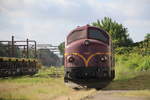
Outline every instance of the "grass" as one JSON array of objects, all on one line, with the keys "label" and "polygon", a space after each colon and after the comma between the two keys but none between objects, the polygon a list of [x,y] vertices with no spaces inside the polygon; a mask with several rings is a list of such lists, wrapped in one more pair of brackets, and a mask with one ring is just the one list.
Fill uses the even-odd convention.
[{"label": "grass", "polygon": [[[50,67],[52,68],[42,68],[39,72],[39,73],[33,76],[12,77],[8,78],[1,78],[0,81],[0,100],[79,100],[84,97],[88,95],[90,95],[96,92],[97,91],[93,89],[89,90],[84,90],[76,91],[65,85],[63,81],[63,68],[58,69],[54,67]],[[116,58],[116,77],[114,81],[103,90],[131,90],[121,93],[117,93],[114,95],[129,96],[146,96],[150,99],[150,69],[149,60],[150,60],[148,56],[143,57],[143,56],[132,54],[134,55],[117,55]]]},{"label": "grass", "polygon": [[[0,100],[69,100],[67,99],[74,100],[78,100],[84,97],[85,96],[89,95],[95,92],[95,90],[94,89],[90,90],[86,90],[76,91],[65,85],[63,81],[63,77],[55,78],[49,76],[49,74],[55,74],[55,72],[54,68],[49,68],[51,69],[44,69],[40,70],[40,72],[34,76],[25,76],[21,77],[0,79]],[[79,96],[76,96],[77,95]]]},{"label": "grass", "polygon": [[150,99],[150,64],[150,60],[149,56],[144,56],[144,57],[140,55],[133,54],[131,55],[117,55],[116,58],[116,76],[112,83],[111,84],[107,86],[104,90],[131,90],[125,92],[115,93],[115,95],[128,96],[145,96],[149,98],[148,100]]},{"label": "grass", "polygon": [[59,68],[52,66],[50,69],[45,67],[46,68],[42,68],[39,72],[39,73],[34,76],[39,77],[48,77],[53,75],[58,76],[63,76],[64,72],[64,71],[63,67],[59,67]]},{"label": "grass", "polygon": [[116,75],[115,80],[127,80],[135,77],[138,76],[139,73],[142,73],[146,71],[150,70],[150,56],[143,56],[135,54],[132,54],[128,55],[116,55]]},{"label": "grass", "polygon": [[149,80],[150,75],[150,71],[148,71],[146,72],[136,73],[136,75],[132,75],[132,79],[131,77],[128,79],[121,80],[123,79],[120,80],[118,79],[114,80],[107,88],[104,89],[115,90],[150,90],[150,78]]}]

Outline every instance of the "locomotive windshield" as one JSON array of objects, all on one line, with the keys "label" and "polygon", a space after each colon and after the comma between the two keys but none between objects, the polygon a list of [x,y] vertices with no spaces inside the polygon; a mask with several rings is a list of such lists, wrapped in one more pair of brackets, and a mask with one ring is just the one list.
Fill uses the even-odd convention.
[{"label": "locomotive windshield", "polygon": [[86,38],[86,31],[84,30],[77,30],[73,32],[72,32],[68,38],[67,43],[70,43],[77,40]]},{"label": "locomotive windshield", "polygon": [[96,29],[89,29],[89,37],[90,39],[94,39],[102,41],[106,43],[109,43],[108,39],[109,39],[108,35],[101,31]]}]

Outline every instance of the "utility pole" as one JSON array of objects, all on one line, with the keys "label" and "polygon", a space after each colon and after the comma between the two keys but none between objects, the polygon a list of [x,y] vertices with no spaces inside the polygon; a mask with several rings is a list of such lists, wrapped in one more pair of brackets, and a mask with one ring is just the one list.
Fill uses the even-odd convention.
[{"label": "utility pole", "polygon": [[29,44],[29,40],[27,38],[27,58],[29,58],[29,46],[28,48]]},{"label": "utility pole", "polygon": [[11,51],[12,55],[10,56],[14,57],[15,56],[14,51],[14,36],[12,36],[12,53]]},{"label": "utility pole", "polygon": [[37,43],[36,45],[36,41],[34,41],[35,45],[35,58],[37,58],[37,54],[36,47]]}]

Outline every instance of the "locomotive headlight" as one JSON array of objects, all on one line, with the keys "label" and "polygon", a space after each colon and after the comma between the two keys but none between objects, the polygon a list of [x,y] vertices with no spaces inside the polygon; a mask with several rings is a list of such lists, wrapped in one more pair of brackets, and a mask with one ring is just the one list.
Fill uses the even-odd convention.
[{"label": "locomotive headlight", "polygon": [[104,57],[101,57],[100,61],[101,59],[101,61],[105,61]]},{"label": "locomotive headlight", "polygon": [[90,43],[90,41],[89,40],[85,40],[84,43],[85,45],[89,45]]},{"label": "locomotive headlight", "polygon": [[108,59],[108,57],[106,56],[102,56],[100,60],[103,61],[107,61]]},{"label": "locomotive headlight", "polygon": [[108,57],[106,56],[103,57],[105,58],[103,59],[108,60]]},{"label": "locomotive headlight", "polygon": [[74,62],[75,59],[71,56],[67,57],[68,62]]}]

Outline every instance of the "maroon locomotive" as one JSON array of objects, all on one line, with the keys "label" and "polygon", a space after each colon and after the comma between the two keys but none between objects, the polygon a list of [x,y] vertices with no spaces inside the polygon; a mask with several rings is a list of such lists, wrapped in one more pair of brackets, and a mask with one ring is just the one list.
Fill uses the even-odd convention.
[{"label": "maroon locomotive", "polygon": [[[64,81],[67,82],[73,82],[82,86],[98,88],[102,88],[112,81],[113,80],[115,76],[114,64],[114,60],[111,37],[107,34],[107,32],[99,28],[88,25],[80,27],[78,27],[71,32],[67,37],[67,39],[65,45],[64,64],[65,64],[64,68],[65,70]],[[105,83],[105,85],[100,84],[102,83]],[[97,83],[99,84],[94,84]]]}]

